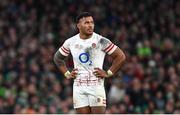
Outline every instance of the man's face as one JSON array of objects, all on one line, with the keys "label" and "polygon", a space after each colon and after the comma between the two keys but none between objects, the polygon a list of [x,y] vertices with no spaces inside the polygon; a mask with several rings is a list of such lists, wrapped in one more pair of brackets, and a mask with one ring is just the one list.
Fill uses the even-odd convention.
[{"label": "man's face", "polygon": [[80,32],[86,35],[90,35],[93,34],[94,28],[94,21],[92,17],[90,16],[88,17],[84,17],[80,19],[77,25],[77,26],[79,30],[79,32]]}]

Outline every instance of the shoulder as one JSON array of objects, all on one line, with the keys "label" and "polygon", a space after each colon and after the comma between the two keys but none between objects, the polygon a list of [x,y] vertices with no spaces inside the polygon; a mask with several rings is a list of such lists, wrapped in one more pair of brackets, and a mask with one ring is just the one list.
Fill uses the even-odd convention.
[{"label": "shoulder", "polygon": [[70,43],[72,43],[77,40],[77,39],[79,35],[80,34],[77,34],[65,40],[65,42]]},{"label": "shoulder", "polygon": [[99,34],[94,32],[93,35],[93,36],[98,38],[102,38],[103,36]]},{"label": "shoulder", "polygon": [[106,44],[111,42],[109,39],[99,34],[95,33],[94,34],[96,39],[102,44]]},{"label": "shoulder", "polygon": [[98,41],[99,41],[104,38],[103,36],[99,34],[94,32],[93,35],[94,38]]},{"label": "shoulder", "polygon": [[98,44],[99,42],[102,46],[106,46],[112,43],[109,39],[99,34],[95,33],[93,35],[96,40],[97,42],[98,40]]}]

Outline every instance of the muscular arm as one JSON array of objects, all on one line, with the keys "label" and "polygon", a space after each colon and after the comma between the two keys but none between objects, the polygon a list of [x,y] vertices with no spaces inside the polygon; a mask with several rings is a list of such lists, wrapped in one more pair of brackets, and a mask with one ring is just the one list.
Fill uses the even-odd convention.
[{"label": "muscular arm", "polygon": [[60,71],[61,72],[64,74],[67,70],[68,72],[67,66],[66,68],[65,61],[66,57],[62,55],[58,50],[55,54],[53,59],[55,63]]},{"label": "muscular arm", "polygon": [[[112,65],[109,70],[113,73],[111,74],[116,74],[122,65],[125,61],[126,58],[125,55],[121,49],[117,47],[114,52],[110,55],[113,59]],[[94,68],[95,70],[93,73],[98,77],[109,77],[108,72],[109,71],[106,72],[103,70],[99,68]]]},{"label": "muscular arm", "polygon": [[70,73],[68,70],[65,64],[65,61],[66,57],[62,55],[59,51],[57,51],[54,56],[54,61],[61,73],[63,73],[63,74],[67,79],[74,78],[76,77],[77,73],[77,69],[73,69]]},{"label": "muscular arm", "polygon": [[116,74],[125,61],[126,59],[126,57],[122,50],[118,47],[117,47],[115,51],[110,55],[113,59],[112,66],[111,65],[110,69],[114,75],[115,74]]}]

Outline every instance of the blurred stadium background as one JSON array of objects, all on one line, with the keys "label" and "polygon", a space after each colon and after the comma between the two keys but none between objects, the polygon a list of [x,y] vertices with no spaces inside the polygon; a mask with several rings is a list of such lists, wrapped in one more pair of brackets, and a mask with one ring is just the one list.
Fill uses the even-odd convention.
[{"label": "blurred stadium background", "polygon": [[[124,50],[128,58],[126,63],[116,77],[106,80],[106,86],[108,104],[106,113],[180,113],[180,25],[180,1],[176,0],[88,0],[1,0],[0,3],[0,113],[56,113],[75,113],[72,103],[72,81],[64,79],[63,75],[58,71],[52,60],[52,57],[64,40],[77,33],[75,25],[75,19],[76,15],[83,11],[89,11],[94,15],[96,27],[96,32],[102,34]],[[107,55],[106,59],[105,68],[109,68],[111,59]],[[68,59],[68,67],[72,68],[73,65],[71,59]]]}]

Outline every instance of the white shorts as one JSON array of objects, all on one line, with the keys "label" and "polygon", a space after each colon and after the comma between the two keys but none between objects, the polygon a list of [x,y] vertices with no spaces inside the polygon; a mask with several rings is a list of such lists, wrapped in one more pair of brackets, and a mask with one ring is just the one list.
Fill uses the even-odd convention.
[{"label": "white shorts", "polygon": [[106,106],[106,97],[105,90],[103,85],[99,85],[87,86],[79,86],[73,85],[73,98],[74,108],[79,108],[87,106],[93,107],[94,106]]}]

